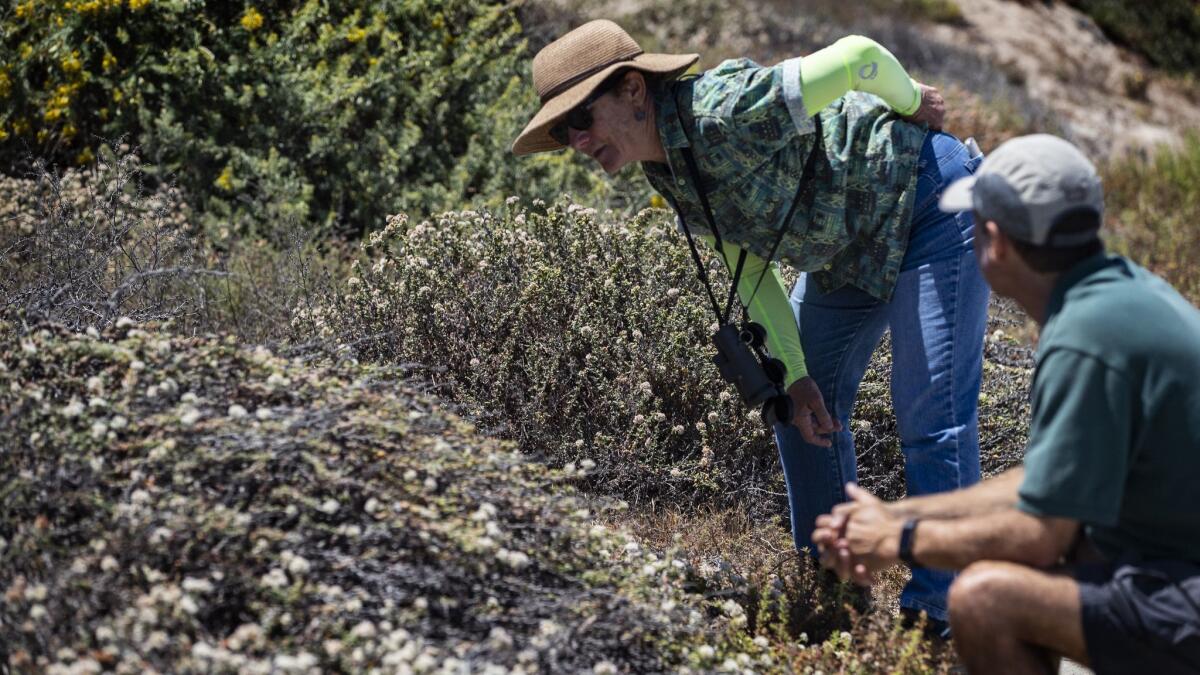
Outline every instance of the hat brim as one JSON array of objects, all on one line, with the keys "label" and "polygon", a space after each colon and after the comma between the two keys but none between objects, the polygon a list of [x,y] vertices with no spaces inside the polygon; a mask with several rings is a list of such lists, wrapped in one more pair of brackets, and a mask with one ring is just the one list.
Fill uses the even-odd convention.
[{"label": "hat brim", "polygon": [[666,76],[668,80],[681,75],[700,59],[698,54],[642,54],[630,60],[615,63],[599,71],[545,102],[513,143],[511,150],[516,156],[561,149],[565,146],[552,138],[549,131],[560,117],[582,102],[611,74],[622,69],[633,69]]},{"label": "hat brim", "polygon": [[958,180],[951,184],[943,193],[939,201],[939,207],[942,211],[952,213],[972,210],[974,206],[973,190],[977,179],[977,175],[971,175]]}]

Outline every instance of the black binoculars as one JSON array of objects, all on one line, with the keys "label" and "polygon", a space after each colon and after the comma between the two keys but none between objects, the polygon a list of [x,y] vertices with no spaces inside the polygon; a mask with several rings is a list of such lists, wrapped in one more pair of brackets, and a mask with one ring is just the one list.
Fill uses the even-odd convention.
[{"label": "black binoculars", "polygon": [[793,404],[783,385],[786,369],[782,362],[765,354],[765,329],[757,323],[747,322],[740,330],[732,324],[725,324],[712,336],[717,353],[713,360],[723,379],[735,385],[744,403],[749,407],[762,406],[762,418],[769,429],[776,423],[790,424],[793,416]]}]

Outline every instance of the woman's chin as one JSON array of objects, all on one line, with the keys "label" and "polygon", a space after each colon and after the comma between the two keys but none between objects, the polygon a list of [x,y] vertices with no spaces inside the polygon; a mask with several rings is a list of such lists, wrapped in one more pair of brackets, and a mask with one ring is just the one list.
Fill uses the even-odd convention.
[{"label": "woman's chin", "polygon": [[606,173],[610,175],[614,175],[623,168],[626,163],[622,158],[620,153],[609,147],[605,147],[596,155],[596,159]]}]

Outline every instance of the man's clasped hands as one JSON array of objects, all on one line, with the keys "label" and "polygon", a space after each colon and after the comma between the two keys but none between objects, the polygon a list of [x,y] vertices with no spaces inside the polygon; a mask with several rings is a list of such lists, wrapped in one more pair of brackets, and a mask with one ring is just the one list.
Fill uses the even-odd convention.
[{"label": "man's clasped hands", "polygon": [[818,517],[812,539],[819,549],[822,565],[836,572],[839,577],[866,586],[873,584],[875,574],[899,562],[900,541],[905,521],[903,515],[897,512],[895,504],[886,503],[852,482],[846,485],[846,493],[849,501],[836,505],[831,513]]}]

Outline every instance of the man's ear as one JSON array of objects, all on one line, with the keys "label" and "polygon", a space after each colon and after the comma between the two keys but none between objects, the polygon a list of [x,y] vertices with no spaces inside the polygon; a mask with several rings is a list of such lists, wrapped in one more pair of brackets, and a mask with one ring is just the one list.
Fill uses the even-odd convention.
[{"label": "man's ear", "polygon": [[994,221],[986,220],[983,225],[986,236],[985,244],[990,259],[998,261],[1004,261],[1014,253],[1012,245],[1010,240]]}]

